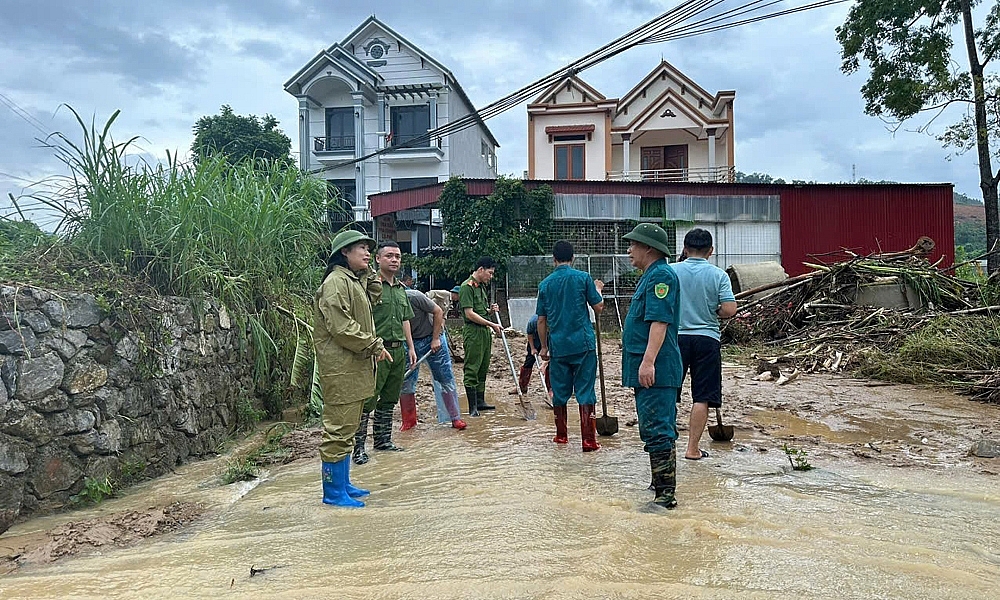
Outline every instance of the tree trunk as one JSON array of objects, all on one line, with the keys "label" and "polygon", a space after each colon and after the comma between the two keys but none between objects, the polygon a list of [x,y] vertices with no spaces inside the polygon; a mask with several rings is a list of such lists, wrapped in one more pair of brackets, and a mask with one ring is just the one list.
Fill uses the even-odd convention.
[{"label": "tree trunk", "polygon": [[[1000,233],[1000,213],[998,205],[998,177],[993,174],[990,153],[983,74],[984,69],[979,60],[973,25],[970,0],[960,0],[961,10],[973,84],[978,157],[980,174],[980,184],[985,205],[986,227],[986,245],[988,251],[996,249]],[[987,270],[991,274],[1000,269],[1000,254],[992,254],[988,257]]]}]

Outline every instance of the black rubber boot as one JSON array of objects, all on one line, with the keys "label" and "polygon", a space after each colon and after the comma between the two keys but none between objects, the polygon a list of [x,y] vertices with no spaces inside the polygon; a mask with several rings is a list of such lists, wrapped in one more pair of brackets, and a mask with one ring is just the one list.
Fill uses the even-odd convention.
[{"label": "black rubber boot", "polygon": [[485,391],[477,391],[477,407],[479,411],[495,410],[496,407],[491,405],[486,404],[485,399]]},{"label": "black rubber boot", "polygon": [[672,447],[669,451],[650,452],[650,463],[655,496],[653,502],[663,508],[672,509],[678,505],[675,497],[676,485],[676,449]]},{"label": "black rubber boot", "polygon": [[362,465],[369,461],[369,457],[365,450],[367,436],[369,417],[369,413],[363,412],[360,420],[359,427],[355,435],[355,444],[352,459],[355,464]]},{"label": "black rubber boot", "polygon": [[467,397],[469,409],[469,415],[472,417],[476,417],[480,416],[478,408],[478,392],[472,388],[466,386],[465,389]]},{"label": "black rubber boot", "polygon": [[377,410],[374,412],[373,431],[374,449],[380,451],[402,451],[404,449],[393,444],[391,440],[392,426],[392,410]]}]

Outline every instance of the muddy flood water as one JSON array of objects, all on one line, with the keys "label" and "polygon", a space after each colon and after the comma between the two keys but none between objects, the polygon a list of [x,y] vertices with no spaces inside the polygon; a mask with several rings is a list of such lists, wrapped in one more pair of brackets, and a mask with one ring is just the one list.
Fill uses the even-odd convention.
[{"label": "muddy flood water", "polygon": [[[704,461],[678,461],[678,509],[669,511],[650,508],[649,466],[636,430],[620,412],[621,431],[595,453],[582,454],[575,410],[570,410],[570,445],[553,445],[552,413],[542,409],[536,422],[518,420],[509,395],[494,393],[498,413],[474,420],[461,434],[427,419],[414,430],[393,435],[405,453],[374,453],[372,463],[352,470],[353,481],[372,490],[366,509],[338,509],[322,505],[318,457],[271,468],[259,481],[228,486],[218,484],[226,458],[180,467],[175,474],[139,486],[93,509],[30,520],[0,537],[2,552],[69,521],[185,501],[205,508],[200,517],[174,531],[137,542],[128,548],[92,547],[53,562],[28,563],[0,578],[1,598],[314,598],[419,599],[738,598],[1000,598],[1000,487],[997,476],[978,464],[897,467],[850,452],[824,453],[823,446],[809,446],[815,470],[793,473],[781,448],[783,430],[826,439],[831,444],[886,444],[892,435],[919,445],[920,416],[910,423],[894,422],[875,432],[814,415],[795,416],[744,400],[734,444],[703,444],[713,455]],[[946,393],[914,391],[904,395],[926,413],[986,412],[995,424],[998,411]],[[863,394],[888,393],[874,387]]]}]

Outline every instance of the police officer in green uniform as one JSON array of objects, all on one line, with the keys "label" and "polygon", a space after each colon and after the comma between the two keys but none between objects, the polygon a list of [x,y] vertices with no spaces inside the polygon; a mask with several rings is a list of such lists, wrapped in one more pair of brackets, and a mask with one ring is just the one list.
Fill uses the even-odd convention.
[{"label": "police officer in green uniform", "polygon": [[320,446],[324,503],[344,507],[363,507],[364,503],[355,499],[367,495],[368,491],[352,486],[349,477],[350,458],[364,401],[375,389],[376,361],[392,360],[376,333],[367,286],[373,274],[369,266],[370,253],[376,241],[361,232],[350,230],[337,233],[332,242],[332,250],[324,280],[315,295],[313,337],[318,374],[323,395],[323,438]]},{"label": "police officer in green uniform", "polygon": [[596,400],[595,386],[597,366],[595,335],[587,307],[591,306],[598,317],[605,306],[601,294],[604,282],[592,280],[589,274],[572,268],[573,248],[569,242],[561,240],[554,245],[553,252],[554,271],[539,284],[536,308],[538,333],[541,343],[540,355],[543,360],[550,360],[549,365],[553,409],[556,425],[556,435],[552,441],[563,444],[568,443],[567,418],[567,404],[571,396],[575,393],[579,407],[583,452],[597,451],[600,447],[596,440],[595,404]]},{"label": "police officer in green uniform", "polygon": [[631,301],[623,332],[623,386],[634,388],[640,436],[649,455],[655,496],[654,503],[665,508],[675,508],[676,471],[676,399],[682,379],[682,363],[678,345],[679,287],[675,273],[664,258],[670,254],[667,234],[660,226],[642,222],[623,238],[630,240],[628,252],[632,265],[643,272]]},{"label": "police officer in green uniform", "polygon": [[465,355],[464,370],[464,381],[469,407],[469,416],[479,416],[479,411],[496,409],[485,403],[486,380],[491,357],[492,343],[491,328],[498,336],[501,332],[501,326],[488,318],[489,312],[498,312],[498,305],[488,305],[485,287],[491,281],[496,269],[496,263],[491,257],[482,257],[476,263],[474,272],[459,288],[459,307],[464,319],[463,332],[463,339]]},{"label": "police officer in green uniform", "polygon": [[382,340],[393,361],[380,364],[377,370],[374,393],[366,400],[356,433],[353,460],[357,464],[365,464],[369,459],[365,447],[368,429],[369,416],[374,409],[373,430],[374,450],[387,451],[400,451],[404,449],[393,444],[391,439],[393,410],[399,399],[404,374],[408,365],[414,364],[416,359],[409,321],[414,315],[406,293],[406,288],[397,277],[401,264],[401,252],[397,242],[389,240],[381,242],[376,253],[382,296],[372,304],[376,332]]}]

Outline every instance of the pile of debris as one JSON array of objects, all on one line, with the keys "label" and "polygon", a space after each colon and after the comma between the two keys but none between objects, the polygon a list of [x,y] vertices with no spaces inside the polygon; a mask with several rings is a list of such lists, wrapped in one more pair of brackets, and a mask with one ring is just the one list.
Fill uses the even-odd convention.
[{"label": "pile of debris", "polygon": [[[809,264],[810,273],[736,294],[741,306],[736,316],[725,323],[723,334],[725,342],[741,344],[765,344],[761,363],[774,366],[784,364],[799,372],[838,372],[861,369],[867,375],[904,382],[937,382],[952,385],[982,400],[1000,402],[1000,354],[987,347],[987,353],[970,357],[959,348],[949,348],[935,337],[934,357],[911,354],[912,372],[871,369],[873,356],[896,358],[909,337],[934,322],[945,338],[967,343],[965,332],[971,327],[977,331],[978,347],[1000,345],[1000,306],[992,305],[997,291],[947,274],[955,268],[941,269],[924,258],[934,247],[934,242],[923,237],[911,249],[901,252],[864,256],[853,255],[847,260],[833,264]],[[941,327],[940,319],[947,318],[947,326]]]}]

